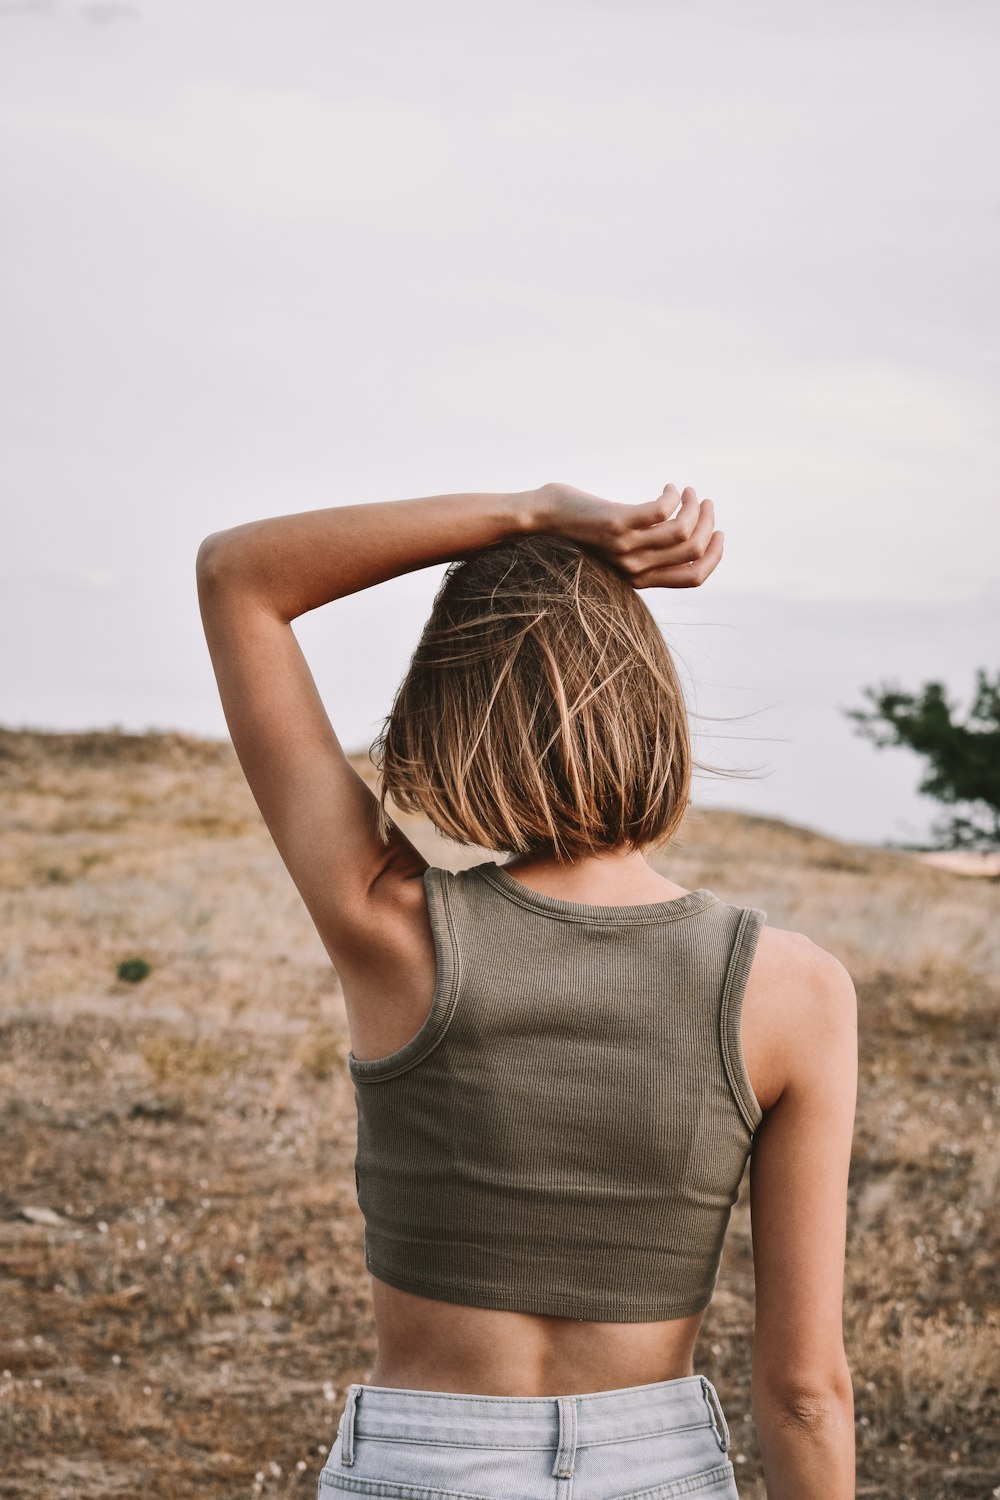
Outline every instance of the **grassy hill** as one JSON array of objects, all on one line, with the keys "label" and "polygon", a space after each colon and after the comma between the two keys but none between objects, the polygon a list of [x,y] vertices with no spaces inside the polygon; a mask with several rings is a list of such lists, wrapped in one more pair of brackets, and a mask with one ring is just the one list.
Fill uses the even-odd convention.
[{"label": "grassy hill", "polygon": [[[262,824],[229,745],[176,734],[0,732],[0,897],[5,937],[0,964],[4,1170],[0,1187],[0,1396],[5,1447],[2,1497],[211,1496],[312,1496],[348,1381],[365,1379],[375,1351],[353,1176],[354,1102],[345,1060],[348,1041],[336,975]],[[781,821],[719,811],[692,811],[660,867],[678,883],[766,909],[771,924],[803,930],[847,964],[859,990],[861,1072],[851,1192],[845,1332],[857,1392],[859,1497],[985,1497],[1000,1477],[997,1374],[1000,1363],[1000,1225],[996,1211],[1000,1155],[1000,881],[952,873],[912,854],[843,843]],[[718,1384],[733,1430],[733,1456],[744,1500],[764,1500],[747,1390],[753,1287],[745,1183],[731,1226],[717,1296],[705,1319],[695,1364]],[[428,860],[455,868],[490,856],[446,844],[422,819],[399,817]]]}]

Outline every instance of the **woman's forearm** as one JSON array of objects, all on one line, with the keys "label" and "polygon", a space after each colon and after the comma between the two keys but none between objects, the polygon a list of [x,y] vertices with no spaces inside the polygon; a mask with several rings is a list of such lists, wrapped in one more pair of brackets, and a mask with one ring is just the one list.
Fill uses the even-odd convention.
[{"label": "woman's forearm", "polygon": [[849,1393],[831,1393],[828,1399],[788,1405],[770,1405],[757,1397],[754,1403],[755,1424],[763,1463],[768,1500],[855,1500],[856,1490],[855,1432],[853,1395]]},{"label": "woman's forearm", "polygon": [[603,499],[562,483],[550,482],[532,490],[510,493],[484,492],[450,494],[320,509],[249,522],[208,536],[200,545],[197,566],[203,608],[218,589],[230,599],[235,591],[285,622],[330,602],[411,571],[455,560],[506,538],[534,532],[545,532],[575,543],[619,569],[636,588],[699,586],[713,571],[722,557],[723,533],[714,529],[714,502],[699,499],[691,486],[680,492],[670,483],[655,500],[630,504]]},{"label": "woman's forearm", "polygon": [[198,558],[199,572],[226,580],[226,586],[248,590],[262,607],[287,622],[329,602],[414,570],[446,562],[509,537],[541,528],[545,512],[543,489],[514,493],[463,493],[326,508],[253,521],[211,535],[202,543]]}]

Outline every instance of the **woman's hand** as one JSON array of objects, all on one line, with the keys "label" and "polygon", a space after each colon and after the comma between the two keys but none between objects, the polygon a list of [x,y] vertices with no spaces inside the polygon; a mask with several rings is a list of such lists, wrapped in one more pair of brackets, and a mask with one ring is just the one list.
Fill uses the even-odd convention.
[{"label": "woman's hand", "polygon": [[562,536],[595,550],[625,574],[636,589],[656,587],[678,588],[699,586],[712,573],[722,557],[724,534],[714,529],[714,502],[710,499],[699,500],[691,485],[679,493],[675,485],[667,483],[658,499],[640,504],[626,504],[605,500],[561,483],[548,483],[537,492],[540,503],[537,530]]}]

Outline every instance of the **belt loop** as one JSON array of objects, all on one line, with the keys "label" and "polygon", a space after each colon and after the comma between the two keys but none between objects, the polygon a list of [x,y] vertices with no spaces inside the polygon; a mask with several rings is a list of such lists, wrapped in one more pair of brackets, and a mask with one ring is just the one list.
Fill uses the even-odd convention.
[{"label": "belt loop", "polygon": [[352,1466],[354,1462],[355,1417],[358,1398],[361,1388],[356,1382],[349,1385],[345,1406],[340,1425],[341,1439],[341,1448],[340,1461],[343,1466]]},{"label": "belt loop", "polygon": [[559,1424],[559,1435],[558,1448],[552,1473],[556,1478],[572,1478],[574,1471],[577,1441],[577,1410],[575,1397],[556,1398]]},{"label": "belt loop", "polygon": [[701,1376],[702,1391],[709,1410],[711,1421],[720,1449],[724,1452],[729,1448],[731,1439],[728,1426],[718,1393],[712,1382],[706,1376]]}]

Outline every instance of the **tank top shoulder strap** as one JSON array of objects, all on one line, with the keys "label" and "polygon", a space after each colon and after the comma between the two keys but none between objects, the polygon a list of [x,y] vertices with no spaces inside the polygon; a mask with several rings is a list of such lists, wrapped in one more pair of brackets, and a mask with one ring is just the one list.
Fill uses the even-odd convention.
[{"label": "tank top shoulder strap", "polygon": [[766,912],[754,907],[734,908],[738,913],[738,920],[726,970],[721,999],[719,1020],[721,1049],[727,1077],[741,1114],[752,1134],[763,1119],[763,1111],[754,1093],[747,1072],[741,1039],[741,1018],[746,985],[762,928],[766,920]]}]

